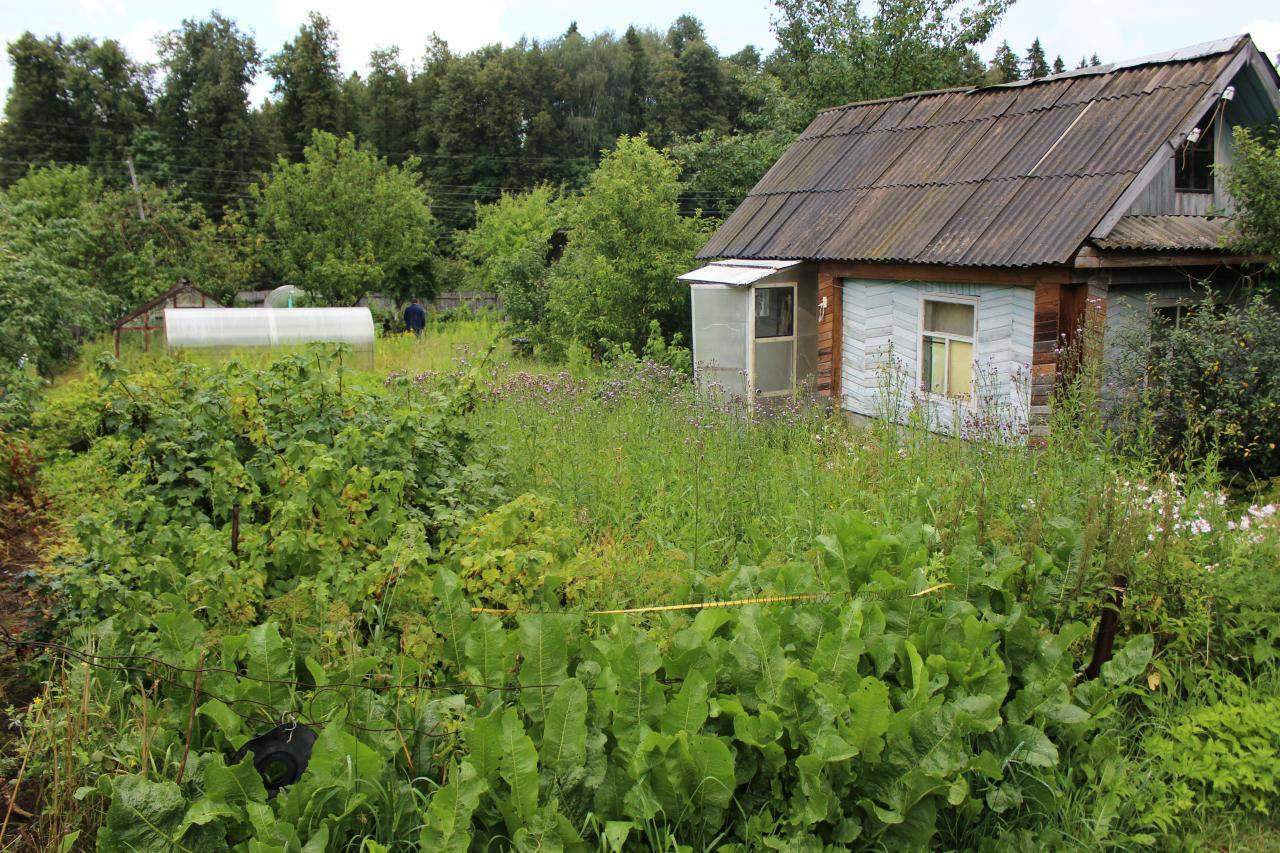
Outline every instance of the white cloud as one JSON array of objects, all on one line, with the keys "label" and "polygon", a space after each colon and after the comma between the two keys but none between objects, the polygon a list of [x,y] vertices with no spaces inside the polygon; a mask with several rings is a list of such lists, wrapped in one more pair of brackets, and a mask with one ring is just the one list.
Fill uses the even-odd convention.
[{"label": "white cloud", "polygon": [[[367,0],[363,2],[344,2],[340,0],[273,0],[271,11],[274,21],[268,26],[258,26],[258,47],[266,57],[277,51],[284,41],[292,39],[310,11],[318,12],[327,18],[338,37],[340,63],[345,74],[355,71],[366,74],[370,52],[376,49],[397,46],[401,49],[401,58],[406,64],[419,61],[429,36],[434,32],[446,40],[453,50],[465,51],[493,42],[510,40],[500,24],[509,4],[506,0],[466,0],[462,3],[442,0]],[[251,103],[258,103],[270,93],[273,81],[266,73],[260,73],[250,92]],[[268,31],[281,34],[279,43],[273,43],[263,36]]]},{"label": "white cloud", "polygon": [[1001,40],[1007,40],[1020,57],[1038,35],[1050,59],[1059,54],[1071,68],[1083,57],[1096,53],[1104,63],[1129,59],[1238,34],[1249,31],[1271,55],[1280,48],[1280,19],[1258,17],[1267,6],[1255,0],[1223,0],[1207,18],[1204,0],[1164,0],[1160,2],[1118,2],[1114,0],[1075,0],[1065,3],[1054,0],[1024,0],[1013,5],[982,52],[989,57]]},{"label": "white cloud", "polygon": [[154,63],[158,61],[159,56],[155,38],[166,28],[150,18],[133,27],[127,32],[118,37],[118,41],[122,44],[131,58],[140,63]]},{"label": "white cloud", "polygon": [[1266,53],[1274,60],[1280,52],[1280,18],[1274,18],[1268,19],[1260,18],[1254,20],[1245,28],[1246,32],[1250,33],[1260,49]]},{"label": "white cloud", "polygon": [[[501,20],[509,4],[506,0],[469,0],[450,2],[443,0],[368,0],[364,2],[344,2],[340,0],[274,0],[273,13],[281,29],[293,35],[311,10],[327,17],[339,37],[341,63],[345,71],[357,70],[364,73],[371,50],[399,45],[404,61],[418,60],[431,32],[437,33],[456,50],[468,50],[497,41],[511,41],[502,28]],[[275,50],[271,45],[262,44],[264,51]]]}]

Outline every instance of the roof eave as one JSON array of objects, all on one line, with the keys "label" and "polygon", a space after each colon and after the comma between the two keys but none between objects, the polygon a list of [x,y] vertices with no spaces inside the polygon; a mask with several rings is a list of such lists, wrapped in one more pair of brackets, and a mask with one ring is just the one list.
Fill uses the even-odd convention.
[{"label": "roof eave", "polygon": [[1076,256],[1073,263],[1074,268],[1086,270],[1130,268],[1236,267],[1258,266],[1274,262],[1275,258],[1264,255],[1250,255],[1235,253],[1229,250],[1162,250],[1120,249],[1102,250],[1086,245]]}]

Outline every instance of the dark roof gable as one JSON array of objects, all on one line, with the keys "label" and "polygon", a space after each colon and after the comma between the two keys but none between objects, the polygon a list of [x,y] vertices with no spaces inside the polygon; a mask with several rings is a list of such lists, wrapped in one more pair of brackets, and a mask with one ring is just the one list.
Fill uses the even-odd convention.
[{"label": "dark roof gable", "polygon": [[711,238],[698,257],[721,257],[910,262],[959,265],[1014,266],[1066,263],[1164,142],[1203,109],[1202,101],[1241,51],[1254,49],[1246,35],[1141,60],[1001,86],[913,94],[899,98],[859,103],[821,111]]}]

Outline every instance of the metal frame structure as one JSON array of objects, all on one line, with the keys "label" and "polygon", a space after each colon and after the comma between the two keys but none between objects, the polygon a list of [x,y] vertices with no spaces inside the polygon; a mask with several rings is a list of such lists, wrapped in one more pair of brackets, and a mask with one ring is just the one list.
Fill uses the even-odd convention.
[{"label": "metal frame structure", "polygon": [[[139,331],[143,332],[144,352],[149,352],[151,332],[164,332],[163,311],[167,308],[219,308],[223,306],[203,291],[183,279],[167,291],[139,306],[119,320],[113,328],[114,342],[114,350],[116,358],[121,357],[121,333],[128,331]],[[191,294],[199,299],[199,305],[179,304],[179,298],[184,294]]]},{"label": "metal frame structure", "polygon": [[[791,396],[795,391],[798,356],[798,282],[775,282],[766,284],[755,284],[751,286],[748,300],[748,368],[750,401],[753,406],[757,399]],[[764,338],[757,337],[756,324],[756,294],[760,291],[769,289],[789,290],[791,294],[791,333],[787,335]],[[790,386],[783,390],[763,391],[757,386],[756,364],[757,348],[761,346],[769,346],[789,344],[791,349]]]}]

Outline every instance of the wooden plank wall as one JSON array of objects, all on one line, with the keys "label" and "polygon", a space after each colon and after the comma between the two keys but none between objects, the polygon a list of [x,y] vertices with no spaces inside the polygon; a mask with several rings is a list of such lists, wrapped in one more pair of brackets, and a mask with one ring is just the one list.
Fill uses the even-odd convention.
[{"label": "wooden plank wall", "polygon": [[[820,317],[818,324],[816,381],[818,397],[840,402],[841,390],[842,313],[842,290],[837,272],[830,264],[819,264],[818,277],[818,301]],[[826,302],[825,311],[821,308],[824,298]]]},{"label": "wooden plank wall", "polygon": [[1047,433],[1050,402],[1058,374],[1059,352],[1063,285],[1055,282],[1040,282],[1035,287],[1032,361],[1030,421],[1033,436],[1042,436]]}]

